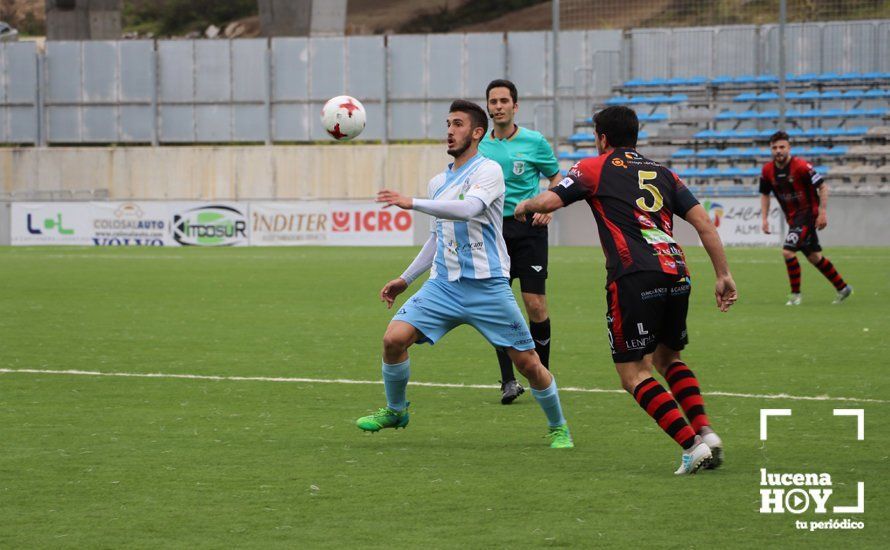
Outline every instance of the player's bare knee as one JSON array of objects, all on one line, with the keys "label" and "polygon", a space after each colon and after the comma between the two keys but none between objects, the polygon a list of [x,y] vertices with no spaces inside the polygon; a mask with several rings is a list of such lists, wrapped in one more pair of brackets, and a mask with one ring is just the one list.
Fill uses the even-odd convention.
[{"label": "player's bare knee", "polygon": [[652,376],[652,368],[651,361],[644,360],[638,362],[624,363],[616,364],[616,369],[618,373],[623,389],[629,393],[633,394],[634,389],[642,382]]},{"label": "player's bare knee", "polygon": [[529,319],[533,322],[542,322],[548,318],[548,315],[546,299],[543,295],[523,295],[524,300]]},{"label": "player's bare knee", "polygon": [[793,251],[785,249],[783,249],[782,252],[784,258],[787,259],[791,259],[795,257],[796,253]]},{"label": "player's bare knee", "polygon": [[808,261],[812,264],[815,265],[819,263],[822,259],[822,255],[818,252],[815,252],[808,255],[807,256]]},{"label": "player's bare knee", "polygon": [[679,352],[662,345],[660,345],[653,354],[653,364],[658,373],[664,376],[668,368],[672,364],[680,360],[680,354]]},{"label": "player's bare knee", "polygon": [[387,356],[394,356],[402,354],[409,347],[410,343],[409,339],[397,331],[391,330],[387,330],[383,338],[383,342],[384,354]]}]

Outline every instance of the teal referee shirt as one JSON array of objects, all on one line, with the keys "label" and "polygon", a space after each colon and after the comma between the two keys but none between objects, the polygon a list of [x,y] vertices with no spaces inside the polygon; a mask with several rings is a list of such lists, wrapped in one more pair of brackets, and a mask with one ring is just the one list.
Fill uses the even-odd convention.
[{"label": "teal referee shirt", "polygon": [[482,155],[499,163],[504,173],[506,188],[505,202],[503,213],[504,217],[512,217],[516,206],[520,201],[534,197],[540,192],[540,174],[548,179],[559,172],[559,165],[550,144],[541,133],[517,125],[512,135],[505,139],[493,138],[493,130],[488,132],[479,145],[478,150]]}]

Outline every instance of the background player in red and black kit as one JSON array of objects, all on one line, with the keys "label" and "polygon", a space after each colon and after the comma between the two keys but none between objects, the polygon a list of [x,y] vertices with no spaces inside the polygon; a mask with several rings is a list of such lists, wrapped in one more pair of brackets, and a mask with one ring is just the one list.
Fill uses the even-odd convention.
[{"label": "background player in red and black kit", "polygon": [[[585,159],[573,166],[566,178],[549,190],[516,206],[515,215],[520,219],[531,212],[550,212],[580,200],[587,200],[595,218],[606,259],[607,277],[607,320],[613,359],[624,389],[633,395],[639,404],[684,450],[678,474],[693,474],[702,466],[715,467],[722,463],[723,447],[721,440],[710,427],[697,379],[679,356],[688,341],[686,319],[691,284],[683,252],[672,237],[673,213],[682,217],[696,229],[715,269],[717,280],[715,290],[717,305],[724,312],[738,299],[735,284],[730,273],[721,241],[706,212],[683,183],[669,170],[635,152],[639,126],[637,114],[627,107],[610,107],[597,113],[594,119],[598,157]],[[652,375],[653,365],[668,381],[673,398]],[[677,401],[688,418],[689,424],[678,410]]]},{"label": "background player in red and black kit", "polygon": [[827,208],[828,186],[810,164],[803,159],[790,155],[790,141],[787,133],[779,131],[769,138],[772,160],[763,166],[760,182],[762,225],[763,233],[770,234],[768,218],[771,192],[775,195],[790,227],[782,248],[791,287],[791,293],[786,305],[801,305],[801,268],[796,256],[797,251],[803,252],[807,258],[834,286],[838,293],[833,303],[840,303],[852,294],[853,289],[847,284],[828,259],[822,256],[817,231],[827,227]]}]

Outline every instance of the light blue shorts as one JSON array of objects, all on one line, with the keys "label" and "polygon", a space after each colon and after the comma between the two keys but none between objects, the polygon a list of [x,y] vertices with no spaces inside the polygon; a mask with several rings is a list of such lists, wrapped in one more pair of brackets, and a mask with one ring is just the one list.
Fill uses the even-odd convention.
[{"label": "light blue shorts", "polygon": [[534,349],[534,343],[525,320],[516,302],[507,278],[471,279],[461,278],[456,281],[428,280],[398,311],[392,320],[412,324],[422,335],[419,343],[428,342],[433,345],[451,330],[462,324],[471,325],[478,331],[494,346],[516,349],[522,351]]}]

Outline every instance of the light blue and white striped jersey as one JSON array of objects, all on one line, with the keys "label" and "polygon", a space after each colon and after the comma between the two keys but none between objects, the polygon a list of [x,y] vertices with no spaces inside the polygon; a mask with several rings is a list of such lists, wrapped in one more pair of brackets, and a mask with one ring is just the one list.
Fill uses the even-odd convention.
[{"label": "light blue and white striped jersey", "polygon": [[481,213],[466,221],[457,221],[435,218],[431,222],[431,231],[436,233],[437,247],[429,278],[452,281],[462,278],[483,279],[510,276],[510,260],[502,234],[505,183],[502,169],[498,163],[477,154],[456,171],[452,170],[453,163],[443,172],[431,179],[429,186],[429,198],[436,200],[462,200],[468,197],[476,197],[484,202],[485,207]]}]

